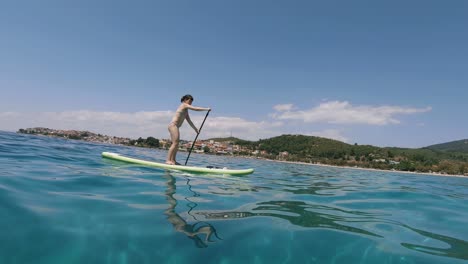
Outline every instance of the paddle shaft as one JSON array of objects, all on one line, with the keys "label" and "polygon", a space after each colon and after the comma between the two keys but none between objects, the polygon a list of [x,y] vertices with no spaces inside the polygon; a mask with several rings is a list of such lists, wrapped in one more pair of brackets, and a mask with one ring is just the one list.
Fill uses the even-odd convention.
[{"label": "paddle shaft", "polygon": [[195,138],[195,140],[194,140],[188,155],[186,160],[185,165],[187,165],[187,163],[193,149],[199,134],[201,133],[201,130],[207,118],[209,113],[212,110],[208,110],[206,115],[201,125]]}]

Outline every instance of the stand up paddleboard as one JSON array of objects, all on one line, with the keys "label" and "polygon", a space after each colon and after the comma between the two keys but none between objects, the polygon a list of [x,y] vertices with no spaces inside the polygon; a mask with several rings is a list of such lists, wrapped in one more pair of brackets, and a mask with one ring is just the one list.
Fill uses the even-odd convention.
[{"label": "stand up paddleboard", "polygon": [[255,170],[251,168],[247,169],[233,169],[221,168],[205,167],[201,167],[178,165],[170,165],[165,163],[161,163],[143,160],[129,157],[123,156],[119,154],[110,152],[103,152],[102,157],[110,159],[136,164],[164,169],[183,171],[199,173],[212,173],[217,174],[240,175],[252,174]]}]

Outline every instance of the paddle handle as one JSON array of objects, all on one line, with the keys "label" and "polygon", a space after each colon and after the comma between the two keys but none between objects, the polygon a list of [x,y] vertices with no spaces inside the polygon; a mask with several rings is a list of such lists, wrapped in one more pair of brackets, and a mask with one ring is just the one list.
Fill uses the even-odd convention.
[{"label": "paddle handle", "polygon": [[206,115],[201,125],[195,138],[195,140],[194,140],[188,155],[186,160],[185,165],[187,165],[187,163],[193,149],[199,134],[200,134],[203,126],[211,110],[208,110]]}]

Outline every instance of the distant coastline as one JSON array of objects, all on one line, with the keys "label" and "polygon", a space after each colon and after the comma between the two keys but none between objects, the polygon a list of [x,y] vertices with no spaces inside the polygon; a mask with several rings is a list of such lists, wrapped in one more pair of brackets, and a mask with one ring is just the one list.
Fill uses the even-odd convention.
[{"label": "distant coastline", "polygon": [[363,170],[367,171],[386,172],[390,172],[401,173],[419,175],[436,176],[451,177],[455,177],[468,178],[468,175],[439,173],[431,172],[414,172],[410,171],[392,170],[387,170],[371,168],[356,167],[344,166],[331,165],[325,164],[311,163],[301,162],[289,161],[273,160],[265,159],[265,160],[273,162],[292,164],[299,165],[304,165],[317,166],[326,167],[337,168],[346,169]]},{"label": "distant coastline", "polygon": [[[231,138],[221,138],[205,140],[196,140],[194,152],[215,155],[227,155],[248,158],[252,158],[285,163],[355,169],[374,171],[393,172],[430,175],[468,177],[468,162],[446,160],[442,160],[439,166],[435,165],[431,167],[436,169],[445,166],[449,170],[442,169],[438,171],[428,170],[424,171],[423,165],[418,171],[412,161],[406,156],[398,153],[397,148],[382,149],[370,146],[351,146],[351,153],[362,151],[358,148],[364,148],[367,152],[354,157],[343,153],[343,143],[333,140],[313,137],[309,137],[317,140],[312,147],[323,146],[328,149],[317,157],[309,156],[300,156],[284,151],[291,143],[294,147],[306,149],[308,145],[301,145],[308,137],[299,135],[285,135],[257,142],[253,142]],[[161,140],[151,137],[134,139],[97,134],[89,131],[69,130],[61,130],[39,127],[33,128],[19,129],[16,133],[40,135],[99,143],[114,144],[137,147],[166,149],[171,145],[169,140]],[[182,140],[179,151],[186,151],[191,147],[192,142]],[[389,153],[396,152],[390,157],[384,157],[381,152]],[[407,154],[412,155],[419,159],[423,158],[420,153]],[[468,155],[458,153],[460,157],[466,160]],[[272,147],[271,140],[281,141],[275,143],[277,147]],[[302,137],[298,143],[291,142],[298,137]],[[449,157],[454,154],[450,154],[444,155]],[[327,156],[322,157],[323,153]],[[402,153],[405,154],[405,148]],[[271,153],[276,151],[277,154]]]},{"label": "distant coastline", "polygon": [[113,144],[126,145],[130,144],[131,139],[129,138],[117,137],[98,134],[89,131],[67,130],[63,130],[53,129],[41,127],[32,128],[20,129],[16,133],[26,134],[41,135],[69,139],[78,140],[82,140],[90,142],[104,143]]}]

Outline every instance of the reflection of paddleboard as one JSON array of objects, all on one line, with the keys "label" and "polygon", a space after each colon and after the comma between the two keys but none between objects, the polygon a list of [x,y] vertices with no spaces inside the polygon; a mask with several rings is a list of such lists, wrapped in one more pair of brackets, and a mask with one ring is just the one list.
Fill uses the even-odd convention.
[{"label": "reflection of paddleboard", "polygon": [[110,152],[103,152],[102,156],[106,158],[137,164],[154,167],[165,169],[184,171],[200,173],[212,173],[221,174],[238,175],[242,175],[254,173],[254,169],[250,168],[251,169],[237,169],[215,168],[211,166],[209,167],[199,167],[179,165],[170,165],[168,164],[149,161],[133,158],[123,156],[119,154]]}]

